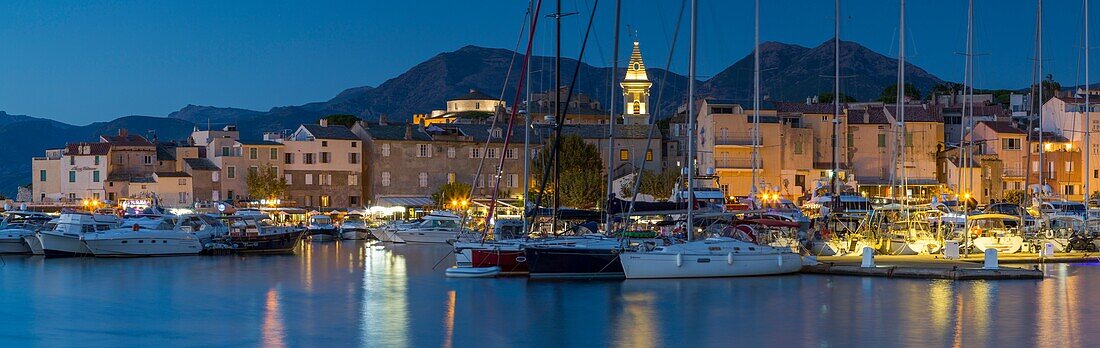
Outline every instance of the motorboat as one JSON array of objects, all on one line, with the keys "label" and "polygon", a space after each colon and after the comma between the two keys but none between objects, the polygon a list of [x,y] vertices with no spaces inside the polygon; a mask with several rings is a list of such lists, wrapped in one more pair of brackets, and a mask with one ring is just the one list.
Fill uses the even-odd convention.
[{"label": "motorboat", "polygon": [[337,228],[334,224],[332,218],[326,215],[320,214],[309,216],[306,229],[306,233],[310,241],[331,241],[337,239]]},{"label": "motorboat", "polygon": [[86,234],[106,231],[118,227],[120,223],[119,219],[113,215],[78,213],[63,213],[58,219],[56,226],[49,230],[39,230],[36,234],[42,246],[44,254],[48,256],[69,256],[90,255],[93,253],[80,238]]},{"label": "motorboat", "polygon": [[656,247],[648,250],[622,252],[620,258],[626,279],[681,278],[725,277],[769,275],[793,273],[799,271],[802,266],[801,257],[788,248],[765,246],[743,241],[728,237],[713,237],[702,240]]},{"label": "motorboat", "polygon": [[1021,226],[1021,218],[1016,216],[1001,214],[979,214],[968,217],[967,230],[971,244],[978,252],[984,252],[988,249],[996,249],[999,253],[1009,254],[1019,252],[1023,245],[1023,238],[1018,227],[1008,227],[1011,226]]},{"label": "motorboat", "polygon": [[495,219],[492,236],[475,241],[456,241],[454,245],[455,249],[456,265],[460,267],[478,267],[501,266],[502,272],[526,272],[527,268],[524,261],[522,247],[529,243],[536,243],[540,239],[528,239],[523,228],[523,221],[519,219]]},{"label": "motorboat", "polygon": [[403,241],[407,243],[446,243],[449,241],[456,240],[463,231],[461,224],[461,218],[453,213],[442,211],[435,211],[423,217],[423,221],[419,224],[402,229],[395,230],[394,234]]},{"label": "motorboat", "polygon": [[249,216],[233,216],[225,219],[225,224],[228,228],[228,233],[221,237],[216,238],[209,249],[225,249],[241,253],[274,253],[291,252],[304,236],[306,231],[302,228],[287,226],[277,226],[265,217]]},{"label": "motorboat", "polygon": [[196,214],[189,214],[174,218],[162,218],[156,225],[143,221],[124,221],[121,227],[101,232],[86,234],[81,238],[96,257],[105,257],[148,256],[197,254],[203,251],[203,246],[215,236],[225,235],[228,229],[219,221],[206,215]]},{"label": "motorboat", "polygon": [[1072,248],[1070,243],[1074,236],[1086,233],[1085,224],[1085,220],[1073,215],[1062,215],[1048,218],[1043,227],[1026,231],[1024,235],[1028,251],[1037,253],[1048,243],[1052,245],[1053,251],[1058,253],[1070,251]]},{"label": "motorboat", "polygon": [[1049,218],[1053,217],[1068,216],[1076,217],[1080,219],[1084,219],[1088,218],[1088,213],[1085,204],[1079,202],[1075,202],[1063,200],[1057,201],[1046,201],[1039,204],[1038,209],[1042,215]]},{"label": "motorboat", "polygon": [[55,228],[57,224],[58,218],[53,218],[33,233],[22,237],[23,241],[30,251],[31,255],[45,255],[45,253],[40,240],[37,235],[37,231],[44,230],[51,230]]},{"label": "motorboat", "polygon": [[348,214],[341,223],[339,229],[341,239],[348,240],[362,240],[367,239],[372,235],[368,228],[367,222],[362,215],[356,214]]},{"label": "motorboat", "polygon": [[983,211],[983,213],[990,214],[999,214],[1015,216],[1021,219],[1023,223],[1022,226],[1017,225],[1017,220],[1005,221],[1006,227],[1017,228],[1029,228],[1038,225],[1037,220],[1022,206],[1012,203],[996,203],[988,205]]},{"label": "motorboat", "polygon": [[424,221],[419,219],[411,222],[406,222],[392,221],[377,227],[369,228],[370,234],[381,242],[400,243],[405,243],[405,241],[396,235],[396,231],[413,227]]},{"label": "motorboat", "polygon": [[25,242],[24,237],[33,236],[35,231],[42,228],[47,222],[51,220],[51,217],[43,213],[18,211],[4,213],[3,220],[0,220],[0,254],[9,253],[32,253],[30,246]]}]

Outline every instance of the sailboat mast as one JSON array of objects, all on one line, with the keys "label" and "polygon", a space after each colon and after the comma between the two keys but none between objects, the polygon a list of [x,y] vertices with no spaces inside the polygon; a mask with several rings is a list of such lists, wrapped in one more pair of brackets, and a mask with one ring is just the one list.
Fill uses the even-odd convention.
[{"label": "sailboat mast", "polygon": [[[904,180],[905,174],[905,149],[907,136],[905,126],[905,102],[904,98],[905,80],[905,0],[900,0],[899,29],[899,54],[898,65],[897,108],[897,134],[896,139],[899,139],[897,146],[897,164],[894,168],[895,172],[901,170],[903,181],[900,187],[903,195],[907,194]],[[893,195],[896,200],[897,194],[896,189]],[[896,172],[893,176],[896,177]]]},{"label": "sailboat mast", "polygon": [[1039,147],[1038,156],[1039,163],[1038,186],[1041,194],[1045,186],[1044,173],[1045,164],[1044,161],[1043,126],[1043,118],[1042,120],[1043,111],[1042,107],[1043,101],[1043,90],[1046,79],[1043,74],[1043,33],[1042,28],[1043,24],[1043,0],[1038,0],[1037,19],[1037,33],[1038,60],[1037,64],[1039,83],[1037,91],[1038,97],[1036,101],[1038,104],[1038,121],[1039,125],[1038,136]]},{"label": "sailboat mast", "polygon": [[[966,92],[966,98],[964,99],[963,114],[964,131],[973,132],[974,124],[973,117],[973,106],[974,102],[973,91],[974,80],[973,53],[973,24],[974,4],[974,0],[969,0],[968,5],[967,33],[966,44],[964,81],[966,80],[963,87]],[[962,163],[966,164],[968,178],[967,191],[973,195],[974,185],[974,173],[971,164],[973,161],[973,141],[966,143],[965,159]]]},{"label": "sailboat mast", "polygon": [[832,132],[832,174],[830,178],[832,200],[834,209],[839,206],[840,197],[839,197],[837,177],[839,172],[839,163],[838,159],[839,145],[839,133],[840,122],[839,118],[840,112],[840,64],[839,60],[840,54],[840,39],[839,35],[840,7],[840,0],[835,0],[834,5],[835,9],[834,30],[834,86],[833,96],[834,112]]},{"label": "sailboat mast", "polygon": [[754,44],[753,57],[754,61],[753,80],[753,115],[751,164],[752,172],[752,176],[750,190],[750,195],[754,200],[757,192],[759,164],[760,131],[759,127],[760,115],[759,111],[760,107],[760,70],[759,47],[759,14],[760,2],[757,0],[754,3]]},{"label": "sailboat mast", "polygon": [[695,64],[696,58],[697,0],[691,0],[690,28],[689,61],[689,75],[688,104],[689,142],[688,157],[687,162],[688,166],[687,181],[688,194],[687,215],[687,241],[694,241],[694,211],[695,199],[694,194],[696,142],[695,90],[696,68]]},{"label": "sailboat mast", "polygon": [[1090,99],[1091,93],[1089,69],[1090,48],[1089,31],[1089,0],[1084,0],[1084,10],[1085,70],[1085,115],[1084,154],[1084,201],[1087,211],[1091,193],[1090,188],[1090,160],[1092,149],[1090,139],[1090,135],[1092,126],[1091,117],[1091,106]]},{"label": "sailboat mast", "polygon": [[[531,83],[528,82],[525,87],[526,99],[524,128],[523,167],[523,210],[522,221],[523,231],[528,231],[527,207],[529,200],[530,172],[530,138],[531,118],[533,115],[531,96]],[[529,52],[525,60],[525,68],[527,81],[531,81],[531,61]],[[534,20],[535,14],[535,0],[530,0],[528,10],[532,17],[532,23],[538,23]],[[533,36],[528,45],[533,47],[534,43]],[[536,29],[532,26],[529,30],[533,31]]]},{"label": "sailboat mast", "polygon": [[[561,11],[561,0],[557,0],[555,18],[556,22],[555,51],[555,71],[554,102],[555,122],[559,124],[564,124],[564,116],[560,111],[561,103],[561,19],[563,15]],[[554,183],[552,229],[556,230],[558,222],[559,209],[560,203],[560,160],[559,155],[560,149],[555,147],[555,153],[552,154],[553,164]],[[555,135],[560,137],[560,132]]]},{"label": "sailboat mast", "polygon": [[[611,202],[615,197],[612,187],[613,183],[614,153],[615,144],[614,139],[614,129],[616,121],[615,110],[616,85],[618,68],[620,24],[621,10],[621,0],[616,0],[615,11],[615,17],[613,35],[613,46],[612,71],[610,85],[611,89],[610,100],[608,135],[607,174],[607,202],[605,205],[605,216],[606,214],[605,229],[606,233],[610,233],[612,228],[612,217],[608,210]],[[635,180],[640,180],[641,173],[639,173]]]}]

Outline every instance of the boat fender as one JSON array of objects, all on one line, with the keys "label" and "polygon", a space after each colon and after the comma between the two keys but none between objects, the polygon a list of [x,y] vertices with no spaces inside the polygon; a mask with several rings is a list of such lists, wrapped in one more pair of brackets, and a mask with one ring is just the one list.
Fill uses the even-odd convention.
[{"label": "boat fender", "polygon": [[681,267],[683,263],[683,258],[681,253],[677,253],[676,256],[676,263],[677,267]]},{"label": "boat fender", "polygon": [[519,263],[522,263],[526,261],[526,257],[524,256],[519,256],[515,258],[515,261]]},{"label": "boat fender", "polygon": [[1054,238],[1054,231],[1052,230],[1047,230],[1045,233],[1046,238]]},{"label": "boat fender", "polygon": [[726,260],[728,265],[732,265],[733,263],[733,252],[731,251],[732,252],[728,252],[727,256],[727,260]]}]

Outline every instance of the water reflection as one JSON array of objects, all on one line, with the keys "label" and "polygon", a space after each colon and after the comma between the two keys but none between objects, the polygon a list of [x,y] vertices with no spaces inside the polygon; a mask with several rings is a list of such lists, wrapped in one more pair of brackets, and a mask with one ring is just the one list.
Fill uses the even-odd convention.
[{"label": "water reflection", "polygon": [[5,257],[0,276],[0,341],[7,346],[112,346],[124,342],[131,345],[266,346],[520,346],[529,347],[552,346],[863,346],[1088,345],[1100,339],[1088,324],[1100,319],[1100,310],[1088,303],[1087,289],[1100,286],[1100,266],[1044,265],[1050,277],[1043,281],[960,282],[848,277],[796,276],[719,279],[600,281],[539,281],[522,278],[476,279],[446,279],[436,261],[448,256],[448,247],[337,242],[303,244],[297,255],[208,256],[132,259],[43,259],[39,257]]}]

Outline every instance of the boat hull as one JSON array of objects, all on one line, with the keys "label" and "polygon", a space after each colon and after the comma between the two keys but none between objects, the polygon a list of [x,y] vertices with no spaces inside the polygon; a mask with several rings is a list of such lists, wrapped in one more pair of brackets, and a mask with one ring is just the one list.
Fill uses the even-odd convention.
[{"label": "boat hull", "polygon": [[936,240],[917,240],[913,241],[897,240],[889,240],[889,253],[892,255],[926,255],[939,253],[943,246]]},{"label": "boat hull", "polygon": [[230,236],[223,239],[219,242],[229,245],[230,249],[236,252],[243,253],[285,253],[292,252],[304,236],[304,231],[295,231],[293,232],[263,235],[245,236]]},{"label": "boat hull", "polygon": [[60,235],[49,233],[40,232],[37,234],[46,256],[69,256],[92,255],[91,251],[76,235]]},{"label": "boat hull", "polygon": [[812,242],[812,251],[814,255],[823,256],[861,256],[864,250],[864,247],[868,246],[865,242],[857,241],[853,243],[845,240],[838,240],[820,241],[821,240]]},{"label": "boat hull", "polygon": [[350,229],[348,230],[342,230],[340,234],[341,239],[346,240],[363,240],[371,238],[371,233],[366,230],[358,229]]},{"label": "boat hull", "polygon": [[33,255],[44,255],[44,251],[42,247],[41,243],[39,239],[36,235],[26,235],[22,237],[25,244]]},{"label": "boat hull", "polygon": [[999,253],[1006,254],[1018,253],[1022,247],[1023,243],[1022,237],[1014,236],[1010,237],[980,237],[973,239],[972,243],[975,249],[980,252],[984,252],[988,249],[996,249]]},{"label": "boat hull", "polygon": [[626,278],[631,279],[688,278],[730,277],[772,275],[793,273],[799,271],[802,266],[802,260],[797,254],[791,253],[764,254],[760,255],[712,254],[681,254],[661,253],[630,252],[622,254],[621,259]]},{"label": "boat hull", "polygon": [[530,276],[534,278],[568,278],[572,277],[583,278],[601,277],[616,278],[625,277],[622,264],[619,260],[619,254],[617,249],[603,248],[538,247],[528,247],[524,250]]},{"label": "boat hull", "polygon": [[432,231],[410,230],[402,230],[395,233],[396,238],[394,242],[398,239],[406,243],[439,244],[447,243],[458,238],[458,231]]},{"label": "boat hull", "polygon": [[150,237],[146,238],[135,236],[126,238],[110,239],[85,239],[85,243],[89,250],[97,257],[128,257],[151,256],[186,255],[198,254],[203,251],[202,243],[196,238],[180,238],[172,239],[163,237],[159,238]]},{"label": "boat hull", "polygon": [[472,258],[471,263],[473,267],[499,267],[502,273],[525,273],[529,271],[524,251],[518,250],[507,250],[496,248],[498,249],[476,249],[472,250]]},{"label": "boat hull", "polygon": [[23,254],[30,253],[31,249],[26,244],[23,240],[22,235],[14,235],[10,237],[4,235],[0,240],[0,254]]}]

